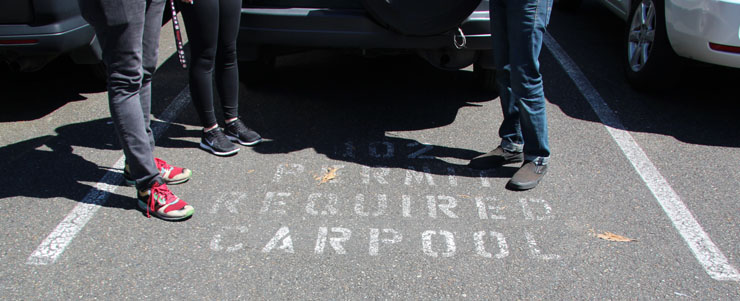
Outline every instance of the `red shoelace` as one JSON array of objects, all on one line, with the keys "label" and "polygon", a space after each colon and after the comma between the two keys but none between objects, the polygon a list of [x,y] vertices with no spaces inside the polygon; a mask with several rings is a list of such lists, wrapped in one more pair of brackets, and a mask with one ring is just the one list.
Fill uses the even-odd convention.
[{"label": "red shoelace", "polygon": [[161,184],[155,183],[150,190],[150,194],[148,200],[147,213],[147,217],[150,218],[150,212],[152,211],[156,212],[156,204],[159,200],[163,200],[163,206],[169,203],[171,199],[178,199],[168,188],[165,184]]}]

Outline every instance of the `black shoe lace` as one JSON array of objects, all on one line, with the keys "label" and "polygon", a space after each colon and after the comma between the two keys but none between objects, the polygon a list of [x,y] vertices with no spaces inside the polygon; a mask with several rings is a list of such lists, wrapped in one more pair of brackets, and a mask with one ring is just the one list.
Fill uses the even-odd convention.
[{"label": "black shoe lace", "polygon": [[242,137],[245,133],[249,131],[249,129],[243,123],[241,120],[238,119],[236,120],[230,124],[232,128],[232,132],[237,135]]}]

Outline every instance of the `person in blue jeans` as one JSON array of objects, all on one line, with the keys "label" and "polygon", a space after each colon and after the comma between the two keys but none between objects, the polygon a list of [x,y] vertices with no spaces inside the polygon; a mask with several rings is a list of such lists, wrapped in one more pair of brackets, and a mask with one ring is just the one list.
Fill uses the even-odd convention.
[{"label": "person in blue jeans", "polygon": [[[245,125],[238,117],[239,85],[236,44],[241,14],[241,0],[182,0],[181,10],[183,15],[191,49],[191,63],[189,75],[191,97],[196,107],[203,129],[200,146],[203,149],[219,156],[235,155],[240,150],[234,143],[245,145],[254,145],[262,141],[259,134]],[[214,111],[214,78],[222,107],[225,127],[220,129]]]},{"label": "person in blue jeans", "polygon": [[183,183],[189,180],[192,174],[189,169],[173,166],[163,160],[154,157],[154,139],[150,124],[151,94],[151,81],[156,68],[160,31],[165,0],[78,0],[81,14],[94,29],[102,50],[102,58],[107,70],[107,87],[110,112],[114,127],[125,156],[125,164],[123,176],[126,181],[135,185],[138,191],[138,205],[147,212],[165,220],[181,220],[189,218],[194,212],[193,207],[173,194],[166,185]]},{"label": "person in blue jeans", "polygon": [[496,70],[496,80],[499,91],[504,118],[499,129],[500,145],[492,151],[472,159],[468,165],[480,169],[496,168],[506,164],[524,162],[507,184],[507,188],[514,190],[527,190],[536,187],[546,173],[550,156],[545,99],[542,76],[539,69],[539,58],[543,39],[552,9],[552,0],[490,0],[490,15],[492,30],[494,59]]}]

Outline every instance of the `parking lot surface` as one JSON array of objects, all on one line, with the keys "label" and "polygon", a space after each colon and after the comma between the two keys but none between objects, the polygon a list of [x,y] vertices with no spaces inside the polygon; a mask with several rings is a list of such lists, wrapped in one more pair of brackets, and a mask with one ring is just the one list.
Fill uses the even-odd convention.
[{"label": "parking lot surface", "polygon": [[621,23],[602,8],[587,3],[577,12],[555,11],[541,58],[546,90],[552,160],[548,174],[538,188],[520,193],[503,188],[517,166],[481,171],[466,168],[468,159],[495,148],[501,115],[496,93],[477,89],[471,70],[439,71],[414,56],[363,57],[336,51],[315,51],[279,57],[275,74],[266,74],[263,82],[241,86],[240,116],[266,140],[225,159],[198,149],[200,124],[187,90],[187,74],[179,68],[168,26],[163,27],[160,66],[155,78],[153,111],[158,157],[193,170],[192,180],[170,188],[197,209],[189,221],[173,223],[147,217],[134,203],[135,189],[122,184],[122,155],[109,120],[105,90],[87,83],[84,75],[60,61],[39,74],[16,75],[3,71],[4,109],[0,116],[0,226],[0,294],[9,299],[110,299],[114,298],[221,299],[739,299],[740,207],[738,200],[740,145],[737,95],[733,83],[738,71],[693,66],[675,89],[652,94],[636,93],[624,81],[618,59],[620,42],[608,37],[617,36]]}]

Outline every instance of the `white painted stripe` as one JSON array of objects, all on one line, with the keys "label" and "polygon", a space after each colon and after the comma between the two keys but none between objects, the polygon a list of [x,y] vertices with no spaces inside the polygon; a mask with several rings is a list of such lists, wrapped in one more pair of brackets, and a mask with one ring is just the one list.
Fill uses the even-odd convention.
[{"label": "white painted stripe", "polygon": [[[109,195],[115,191],[123,180],[122,173],[115,171],[124,169],[125,157],[121,156],[114,165],[111,171],[108,171],[80,202],[46,238],[28,258],[25,264],[38,265],[45,265],[54,263],[61,255],[66,248],[100,208],[108,199]],[[171,121],[175,119],[181,110],[190,100],[189,89],[187,85],[168,106],[159,120],[164,122],[152,123],[152,130],[156,141],[168,128]]]},{"label": "white painted stripe", "polygon": [[553,38],[546,32],[543,42],[559,62],[584,96],[600,119],[609,133],[639,174],[687,244],[696,258],[711,277],[717,280],[723,280],[740,281],[740,274],[729,262],[723,253],[713,242],[677,194],[656,168],[645,153],[621,123],[618,117],[608,106],[578,67]]}]

